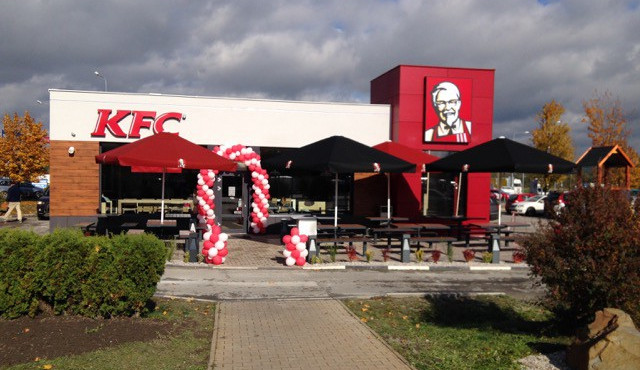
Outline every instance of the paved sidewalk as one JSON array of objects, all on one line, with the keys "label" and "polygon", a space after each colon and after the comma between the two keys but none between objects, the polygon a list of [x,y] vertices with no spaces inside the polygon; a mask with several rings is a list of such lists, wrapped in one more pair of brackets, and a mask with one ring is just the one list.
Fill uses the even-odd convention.
[{"label": "paved sidewalk", "polygon": [[359,321],[341,302],[334,300],[266,301],[244,301],[232,302],[226,301],[219,303],[213,336],[209,369],[322,369],[412,369],[405,361],[364,324]]}]

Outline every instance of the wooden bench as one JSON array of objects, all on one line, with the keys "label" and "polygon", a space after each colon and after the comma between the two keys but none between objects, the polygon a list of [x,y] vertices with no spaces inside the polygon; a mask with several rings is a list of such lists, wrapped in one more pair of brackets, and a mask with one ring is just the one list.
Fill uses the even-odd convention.
[{"label": "wooden bench", "polygon": [[410,237],[408,242],[412,245],[414,242],[419,250],[421,246],[420,243],[428,243],[430,249],[434,243],[446,243],[449,248],[451,247],[453,242],[457,241],[457,238],[452,237],[438,236],[423,236],[419,237]]},{"label": "wooden bench", "polygon": [[137,235],[144,234],[144,229],[128,229],[126,233],[128,235]]},{"label": "wooden bench", "polygon": [[353,243],[363,243],[363,250],[362,254],[364,255],[367,250],[367,246],[372,240],[367,237],[345,237],[341,238],[339,237],[337,238],[317,238],[316,243],[319,249],[323,244],[333,244],[335,247],[339,244],[346,244],[350,247],[353,247]]}]

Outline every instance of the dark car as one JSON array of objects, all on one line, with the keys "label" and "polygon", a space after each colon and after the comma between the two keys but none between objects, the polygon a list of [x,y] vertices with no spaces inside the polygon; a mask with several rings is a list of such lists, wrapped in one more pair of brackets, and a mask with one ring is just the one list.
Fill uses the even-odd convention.
[{"label": "dark car", "polygon": [[545,199],[544,210],[544,214],[547,216],[551,216],[557,213],[558,204],[561,199],[563,192],[555,191],[549,191]]},{"label": "dark car", "polygon": [[37,199],[41,197],[44,193],[45,189],[39,187],[34,185],[28,182],[24,182],[19,184],[20,194],[21,192],[22,199]]},{"label": "dark car", "polygon": [[44,191],[43,195],[37,199],[37,216],[40,220],[49,218],[49,187],[47,187]]},{"label": "dark car", "polygon": [[490,220],[497,220],[499,215],[500,207],[500,205],[496,197],[491,196],[490,199]]}]

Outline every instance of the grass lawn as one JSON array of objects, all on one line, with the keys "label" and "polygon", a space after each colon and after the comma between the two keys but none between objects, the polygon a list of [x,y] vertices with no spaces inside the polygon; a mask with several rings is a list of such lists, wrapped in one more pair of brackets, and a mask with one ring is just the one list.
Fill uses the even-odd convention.
[{"label": "grass lawn", "polygon": [[209,357],[215,312],[215,304],[192,301],[170,300],[156,300],[156,309],[145,320],[160,320],[167,321],[173,328],[170,332],[150,341],[140,341],[126,343],[76,355],[47,359],[35,359],[31,362],[13,366],[6,369],[206,369]]},{"label": "grass lawn", "polygon": [[523,302],[504,296],[471,298],[384,298],[365,300],[349,300],[345,302],[350,309],[414,366],[419,369],[519,369],[516,360],[537,352],[553,352],[564,348],[569,343],[570,338],[562,336],[555,331],[552,322],[553,316],[546,310],[534,304]]}]

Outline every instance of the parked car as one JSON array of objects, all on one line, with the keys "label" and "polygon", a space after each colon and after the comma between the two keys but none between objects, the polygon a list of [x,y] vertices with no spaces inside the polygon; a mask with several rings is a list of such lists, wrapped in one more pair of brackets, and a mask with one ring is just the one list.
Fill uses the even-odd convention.
[{"label": "parked car", "polygon": [[548,198],[544,195],[538,195],[531,197],[524,201],[517,203],[513,209],[516,214],[531,216],[542,215],[545,211],[545,199]]},{"label": "parked car", "polygon": [[516,192],[514,188],[510,186],[502,186],[500,190],[504,193],[511,195],[511,194],[515,194]]},{"label": "parked car", "polygon": [[490,220],[497,220],[498,218],[499,213],[500,209],[500,205],[496,197],[490,197]]},{"label": "parked car", "polygon": [[505,207],[506,212],[508,213],[512,213],[514,205],[518,203],[526,200],[530,197],[537,195],[533,193],[521,193],[519,194],[514,194],[510,195],[506,202]]},{"label": "parked car", "polygon": [[550,215],[557,213],[554,209],[558,203],[558,199],[560,198],[563,193],[564,192],[556,191],[549,191],[546,198],[545,203],[544,214],[548,216],[552,216]]},{"label": "parked car", "polygon": [[0,193],[6,193],[11,184],[11,182],[10,178],[6,177],[0,177]]},{"label": "parked car", "polygon": [[43,194],[45,190],[41,188],[36,186],[29,182],[24,182],[19,184],[20,194],[21,192],[22,199],[36,199],[40,198]]},{"label": "parked car", "polygon": [[42,220],[43,219],[49,219],[49,187],[46,187],[42,196],[38,198],[37,203],[37,215],[38,219]]}]

